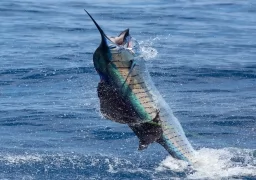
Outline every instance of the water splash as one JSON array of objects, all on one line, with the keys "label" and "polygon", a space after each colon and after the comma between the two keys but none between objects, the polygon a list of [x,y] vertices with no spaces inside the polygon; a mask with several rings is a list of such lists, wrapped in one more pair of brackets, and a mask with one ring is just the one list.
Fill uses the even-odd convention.
[{"label": "water splash", "polygon": [[163,46],[161,42],[168,40],[171,36],[170,34],[166,36],[160,35],[158,35],[147,40],[143,41],[139,41],[138,43],[140,48],[140,52],[143,58],[147,61],[155,59],[157,57],[158,53],[157,49],[154,48],[154,44],[157,44],[161,49]]},{"label": "water splash", "polygon": [[253,150],[240,149],[236,148],[213,149],[205,148],[201,148],[197,153],[197,163],[191,168],[187,163],[183,161],[179,161],[169,156],[165,160],[161,162],[159,167],[156,168],[157,171],[161,171],[170,170],[176,172],[187,172],[187,179],[217,179],[235,177],[240,177],[245,176],[256,177],[256,158]]},{"label": "water splash", "polygon": [[152,60],[153,59],[157,56],[158,52],[154,47],[153,49],[154,40],[147,40],[145,41],[139,41],[138,44],[139,42],[140,53],[143,58],[148,61],[148,60]]}]

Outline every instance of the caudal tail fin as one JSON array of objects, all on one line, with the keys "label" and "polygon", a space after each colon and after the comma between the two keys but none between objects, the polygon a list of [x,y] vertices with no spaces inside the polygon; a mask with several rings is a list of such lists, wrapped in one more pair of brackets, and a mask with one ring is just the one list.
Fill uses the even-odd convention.
[{"label": "caudal tail fin", "polygon": [[88,15],[94,23],[99,31],[101,35],[101,45],[104,46],[102,47],[107,46],[107,42],[106,39],[107,37],[104,32],[98,24],[90,14],[84,9],[84,10]]}]

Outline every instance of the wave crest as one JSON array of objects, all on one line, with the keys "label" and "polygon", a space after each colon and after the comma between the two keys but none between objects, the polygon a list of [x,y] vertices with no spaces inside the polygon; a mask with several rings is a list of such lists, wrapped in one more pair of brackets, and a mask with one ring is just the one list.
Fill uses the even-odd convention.
[{"label": "wave crest", "polygon": [[193,167],[190,167],[186,162],[182,161],[178,161],[169,156],[165,160],[160,163],[159,167],[156,168],[157,171],[162,171],[169,170],[177,172],[187,172],[187,179],[219,179],[224,178],[249,176],[250,177],[256,177],[256,162],[255,151],[246,149],[231,148],[217,149],[203,148],[197,151],[197,161]]}]

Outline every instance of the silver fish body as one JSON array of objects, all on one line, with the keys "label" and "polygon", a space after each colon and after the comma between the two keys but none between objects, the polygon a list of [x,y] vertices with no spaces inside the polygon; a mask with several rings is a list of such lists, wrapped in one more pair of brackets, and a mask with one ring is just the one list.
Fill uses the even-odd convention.
[{"label": "silver fish body", "polygon": [[[141,57],[135,57],[133,53],[129,50],[125,49],[121,49],[117,50],[112,50],[112,59],[118,70],[124,79],[128,78],[125,82],[127,85],[126,89],[120,89],[121,92],[124,93],[128,91],[132,92],[137,98],[139,106],[141,106],[147,114],[146,118],[138,117],[140,125],[144,123],[150,124],[159,124],[161,131],[157,127],[153,128],[159,133],[153,133],[155,137],[159,137],[153,140],[164,146],[164,147],[173,157],[184,160],[190,162],[194,162],[194,150],[191,145],[187,139],[183,130],[179,122],[175,117],[172,112],[169,106],[163,98],[157,89],[152,81],[146,66],[145,60]],[[130,69],[129,63],[132,59],[136,65],[129,75]],[[138,123],[134,121],[133,123],[129,123],[132,129],[138,125],[132,125]],[[142,142],[141,146],[147,147],[149,143],[153,143],[149,141],[144,144]],[[144,135],[149,137],[149,134]],[[124,83],[123,80],[120,84]],[[152,129],[151,132],[152,135]]]},{"label": "silver fish body", "polygon": [[[129,33],[129,29],[120,34],[117,38],[108,38],[92,17],[87,12],[101,33],[102,41],[100,45],[94,54],[94,62],[95,68],[100,75],[101,81],[98,86],[98,94],[100,101],[100,106],[102,114],[108,119],[121,123],[127,124],[130,127],[140,140],[139,149],[141,150],[147,148],[149,144],[156,142],[160,144],[174,157],[178,159],[184,160],[192,164],[194,162],[195,152],[191,145],[187,139],[183,130],[179,122],[173,115],[171,110],[154,85],[147,70],[145,60],[134,52],[131,45],[131,39]],[[112,41],[112,39],[118,39],[118,43]],[[125,38],[130,39],[125,42]]]}]

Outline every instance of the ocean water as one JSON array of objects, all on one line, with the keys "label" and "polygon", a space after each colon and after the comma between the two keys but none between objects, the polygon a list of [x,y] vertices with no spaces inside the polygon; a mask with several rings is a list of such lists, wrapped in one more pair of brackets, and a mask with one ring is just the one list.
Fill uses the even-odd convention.
[{"label": "ocean water", "polygon": [[[96,0],[92,1],[64,0],[0,0],[0,179],[21,179],[25,180],[44,179],[161,179],[256,179],[256,19],[255,0],[243,1],[220,0],[214,1],[193,0],[169,1],[132,1]],[[100,114],[96,89],[99,78],[93,67],[92,56],[100,41],[99,33],[83,9],[88,10],[108,35],[118,35],[120,31],[130,27],[131,35],[139,41],[142,54],[146,59],[152,79],[182,125],[189,140],[198,153],[199,163],[196,167],[190,167],[185,162],[174,159],[158,144],[152,144],[146,150],[138,151],[138,139],[128,127],[105,119]]]}]

